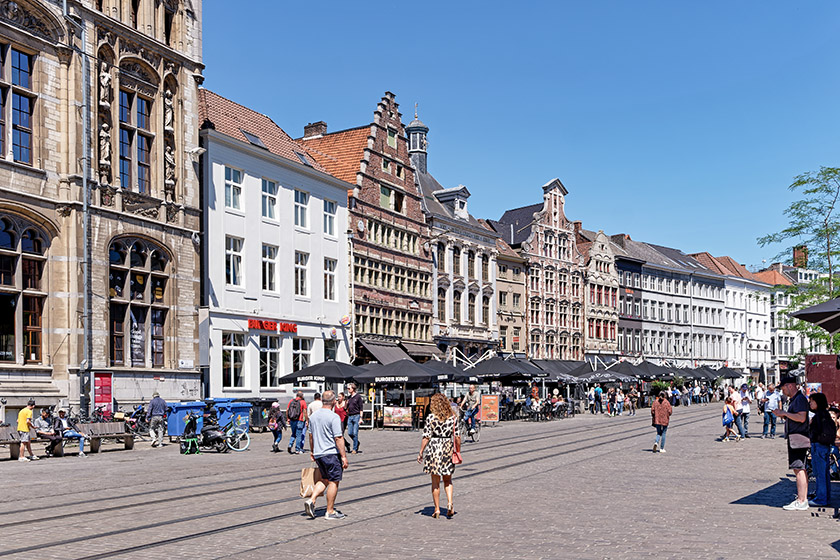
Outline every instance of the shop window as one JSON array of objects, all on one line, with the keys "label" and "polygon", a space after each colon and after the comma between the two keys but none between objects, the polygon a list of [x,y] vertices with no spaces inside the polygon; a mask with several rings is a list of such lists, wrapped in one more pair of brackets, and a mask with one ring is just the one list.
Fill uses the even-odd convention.
[{"label": "shop window", "polygon": [[246,347],[246,336],[244,333],[222,332],[222,386],[225,388],[245,388],[245,379],[243,369],[244,359]]}]

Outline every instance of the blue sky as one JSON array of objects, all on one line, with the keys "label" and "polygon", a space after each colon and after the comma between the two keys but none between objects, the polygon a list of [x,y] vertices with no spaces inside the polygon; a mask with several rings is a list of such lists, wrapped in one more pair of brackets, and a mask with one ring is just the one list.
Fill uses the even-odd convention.
[{"label": "blue sky", "polygon": [[717,256],[728,255],[749,266],[769,262],[782,248],[759,248],[756,237],[785,227],[783,211],[794,198],[787,188],[795,175],[824,166],[840,166],[840,78],[837,39],[840,34],[840,2],[711,1],[449,2],[287,2],[250,0],[239,3],[204,0],[204,38],[205,87],[270,116],[293,137],[301,137],[304,124],[324,119],[331,132],[368,123],[383,92],[394,91],[407,124],[417,102],[429,132],[429,171],[446,187],[464,184],[471,190],[470,211],[478,217],[499,218],[505,209],[541,201],[541,185],[557,176],[569,190],[565,212],[589,229],[628,234],[635,239],[673,246],[688,252],[708,251]]}]

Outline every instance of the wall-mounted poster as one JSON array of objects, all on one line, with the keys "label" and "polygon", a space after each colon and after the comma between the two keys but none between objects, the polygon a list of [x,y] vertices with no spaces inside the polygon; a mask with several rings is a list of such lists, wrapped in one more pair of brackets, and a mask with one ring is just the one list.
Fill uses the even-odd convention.
[{"label": "wall-mounted poster", "polygon": [[806,397],[813,393],[822,393],[822,383],[806,383]]},{"label": "wall-mounted poster", "polygon": [[384,413],[383,426],[387,427],[412,428],[412,422],[411,407],[400,407],[384,406]]},{"label": "wall-mounted poster", "polygon": [[479,417],[482,422],[499,422],[499,395],[482,395],[481,399]]}]

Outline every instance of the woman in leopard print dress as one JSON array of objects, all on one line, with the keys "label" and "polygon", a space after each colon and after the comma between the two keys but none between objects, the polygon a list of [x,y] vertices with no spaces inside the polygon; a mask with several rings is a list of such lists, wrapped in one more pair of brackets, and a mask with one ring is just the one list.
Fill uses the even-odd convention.
[{"label": "woman in leopard print dress", "polygon": [[432,396],[430,406],[430,413],[426,420],[423,435],[420,452],[417,459],[423,466],[424,472],[431,475],[432,493],[435,507],[433,517],[438,517],[440,513],[440,483],[442,477],[448,502],[447,518],[454,516],[452,475],[454,471],[454,465],[452,459],[453,451],[460,450],[460,438],[457,434],[458,418],[444,395],[437,393]]}]

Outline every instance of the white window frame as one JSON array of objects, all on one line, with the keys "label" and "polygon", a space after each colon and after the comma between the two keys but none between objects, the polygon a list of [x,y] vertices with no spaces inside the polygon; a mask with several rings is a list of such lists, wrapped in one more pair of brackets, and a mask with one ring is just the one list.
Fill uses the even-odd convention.
[{"label": "white window frame", "polygon": [[262,291],[276,292],[277,259],[279,247],[267,244],[262,244]]},{"label": "white window frame", "polygon": [[304,229],[308,229],[308,207],[310,195],[307,192],[295,189],[294,194],[294,222],[295,226]]},{"label": "white window frame", "polygon": [[[231,286],[242,286],[244,282],[242,270],[242,251],[244,244],[244,240],[233,236],[226,236],[225,252],[226,254],[226,285]],[[232,278],[236,282],[231,282]]]},{"label": "white window frame", "polygon": [[337,212],[338,203],[334,201],[325,199],[323,202],[324,208],[324,218],[323,222],[324,230],[324,234],[331,236],[335,236],[335,220]]},{"label": "white window frame", "polygon": [[296,337],[291,340],[293,340],[292,359],[292,371],[295,372],[305,368],[311,365],[311,359],[313,342],[313,338],[306,338]]},{"label": "white window frame", "polygon": [[308,265],[310,254],[300,251],[295,251],[294,271],[295,275],[294,287],[296,296],[304,297],[308,297]]},{"label": "white window frame", "polygon": [[[282,337],[275,335],[260,335],[259,339],[260,347],[260,388],[276,388],[282,386],[278,381],[283,374],[282,353]],[[264,363],[267,370],[267,384],[263,384],[262,379],[262,370]]]},{"label": "white window frame", "polygon": [[336,301],[336,278],[337,260],[329,257],[324,257],[324,299],[327,301]]},{"label": "white window frame", "polygon": [[[225,389],[238,389],[247,388],[246,366],[245,361],[247,346],[247,333],[241,332],[222,332],[222,354],[227,351],[231,353],[230,365],[231,369],[230,373],[231,381],[231,385],[225,385],[224,359],[222,358],[221,362],[223,370],[222,373],[222,387]],[[236,352],[241,352],[241,363],[240,374],[241,384],[236,384],[234,375],[233,364],[236,363],[234,356]],[[231,335],[231,343],[226,345],[224,340],[226,335]],[[241,337],[241,346],[236,343],[237,337]]]},{"label": "white window frame", "polygon": [[[278,190],[278,185],[276,182],[263,178],[262,181],[262,217],[274,221],[278,220],[277,210]],[[269,211],[267,214],[267,208]]]},{"label": "white window frame", "polygon": [[[242,171],[232,167],[225,166],[225,208],[237,210],[241,210],[242,178],[243,174]],[[234,173],[238,174],[238,182],[234,177]]]}]

